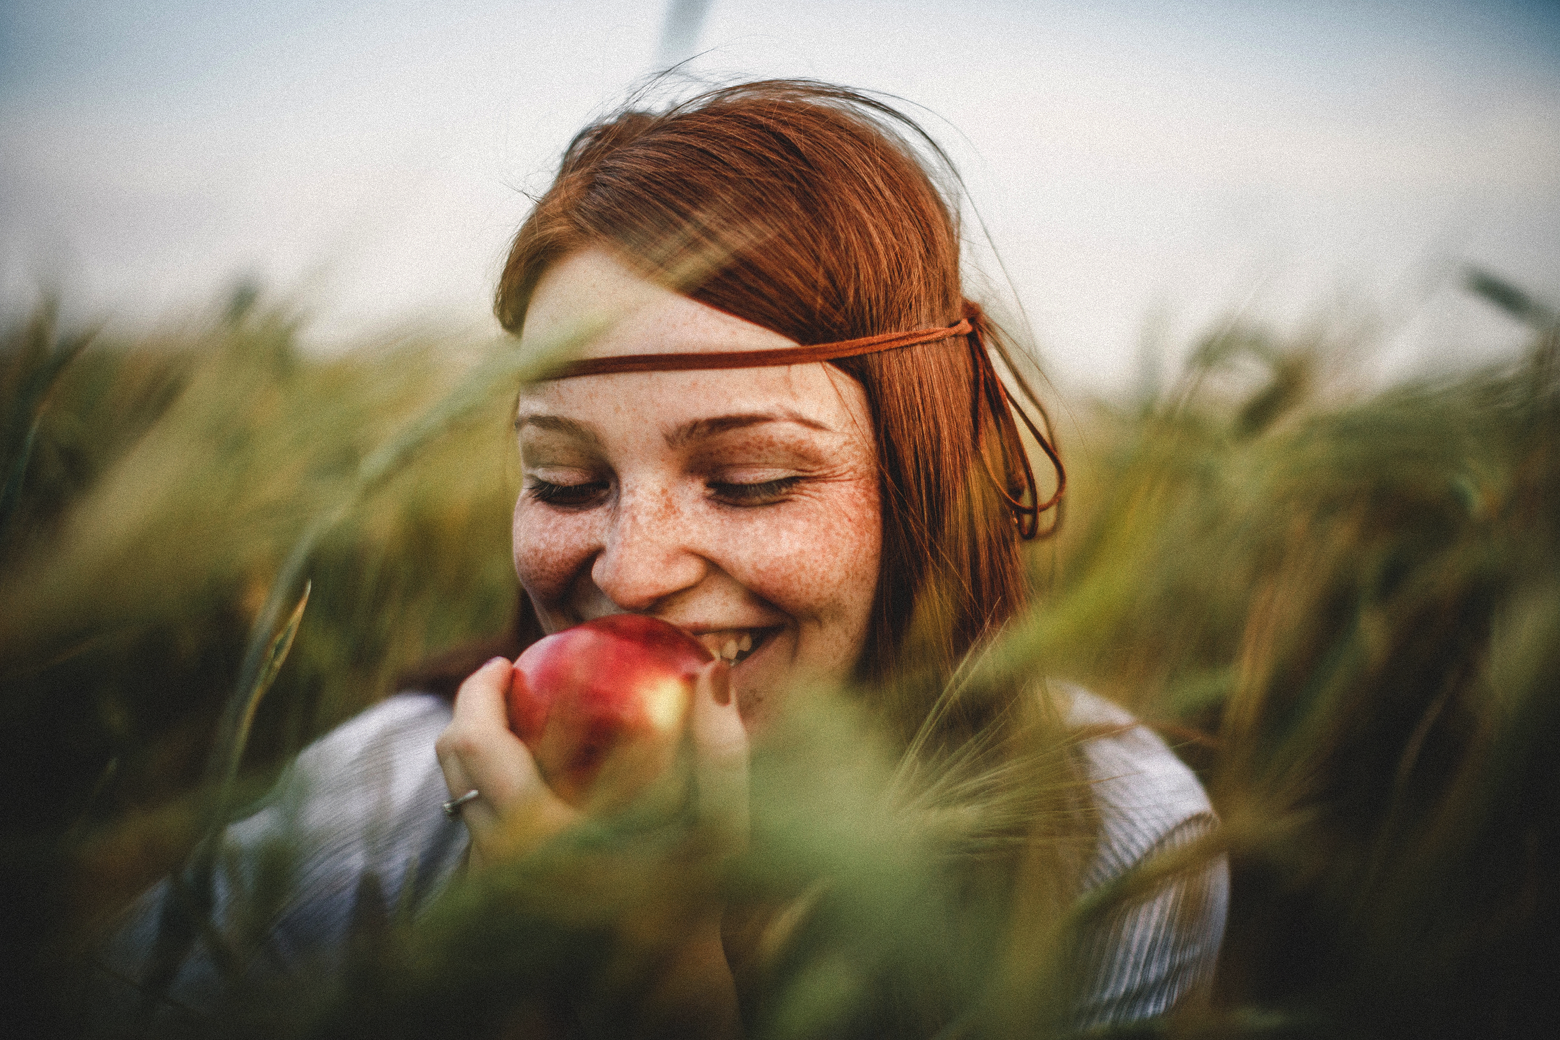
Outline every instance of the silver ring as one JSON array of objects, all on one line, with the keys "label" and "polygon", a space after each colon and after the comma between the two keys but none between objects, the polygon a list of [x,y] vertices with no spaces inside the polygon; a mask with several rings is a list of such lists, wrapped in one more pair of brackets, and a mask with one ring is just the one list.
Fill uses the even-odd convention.
[{"label": "silver ring", "polygon": [[458,797],[441,803],[443,814],[448,818],[453,819],[459,816],[463,806],[479,797],[479,791],[474,789]]}]

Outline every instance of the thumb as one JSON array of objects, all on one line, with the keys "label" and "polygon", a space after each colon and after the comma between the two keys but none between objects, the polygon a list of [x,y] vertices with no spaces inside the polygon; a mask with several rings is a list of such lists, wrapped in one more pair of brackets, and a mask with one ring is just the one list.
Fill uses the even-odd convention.
[{"label": "thumb", "polygon": [[718,660],[706,666],[697,678],[693,701],[691,726],[695,753],[695,810],[699,824],[738,846],[745,844],[748,832],[749,764],[749,742],[730,685],[730,666]]}]

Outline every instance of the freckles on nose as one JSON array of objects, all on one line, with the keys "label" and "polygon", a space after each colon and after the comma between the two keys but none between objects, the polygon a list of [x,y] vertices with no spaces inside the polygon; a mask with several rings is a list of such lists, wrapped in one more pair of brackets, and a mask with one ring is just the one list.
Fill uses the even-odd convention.
[{"label": "freckles on nose", "polygon": [[624,609],[643,609],[666,596],[697,583],[705,571],[701,558],[687,547],[691,527],[671,493],[638,491],[623,495],[616,504],[603,546],[592,566],[592,580],[607,596]]}]

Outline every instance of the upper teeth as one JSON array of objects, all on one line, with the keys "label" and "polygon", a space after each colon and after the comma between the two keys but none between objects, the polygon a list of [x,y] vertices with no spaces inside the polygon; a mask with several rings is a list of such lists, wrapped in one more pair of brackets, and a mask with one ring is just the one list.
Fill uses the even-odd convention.
[{"label": "upper teeth", "polygon": [[714,656],[734,663],[739,656],[752,650],[754,642],[751,632],[744,631],[739,633],[714,633],[701,637],[701,640]]}]

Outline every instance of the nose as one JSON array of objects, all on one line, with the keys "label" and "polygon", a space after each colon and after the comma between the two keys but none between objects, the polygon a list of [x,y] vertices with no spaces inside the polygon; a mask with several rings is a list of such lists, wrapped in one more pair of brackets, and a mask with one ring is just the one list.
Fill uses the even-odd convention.
[{"label": "nose", "polygon": [[624,488],[616,500],[602,547],[591,566],[591,580],[620,610],[646,613],[671,596],[696,586],[708,572],[708,561],[692,547],[695,528],[668,489]]}]

